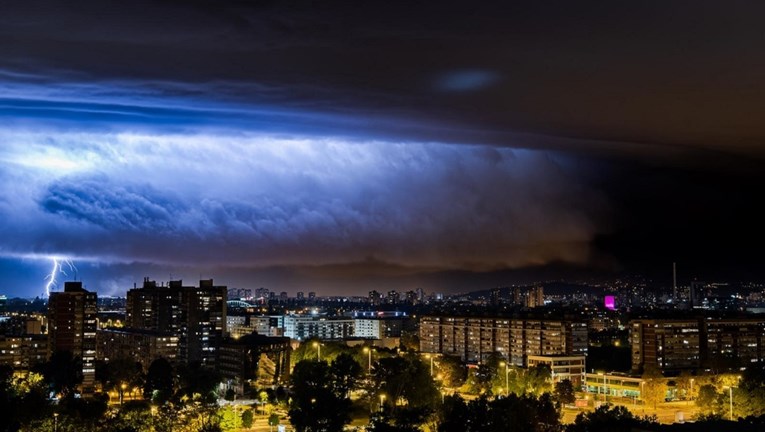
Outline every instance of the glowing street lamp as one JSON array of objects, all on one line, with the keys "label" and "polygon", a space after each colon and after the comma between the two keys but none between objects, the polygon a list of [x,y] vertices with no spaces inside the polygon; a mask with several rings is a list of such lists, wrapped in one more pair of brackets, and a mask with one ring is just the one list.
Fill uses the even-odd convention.
[{"label": "glowing street lamp", "polygon": [[126,383],[122,383],[120,387],[121,389],[119,396],[120,398],[120,405],[123,405],[124,393],[127,387],[127,385]]},{"label": "glowing street lamp", "polygon": [[[739,388],[736,386],[730,385],[732,386],[725,386],[722,388],[728,388],[729,392],[729,406],[730,420],[732,421],[734,420],[733,415],[733,388]],[[738,380],[740,381],[741,377],[742,376],[738,376]]]},{"label": "glowing street lamp", "polygon": [[730,420],[733,421],[733,394],[732,389],[733,391],[734,386],[724,386],[723,389],[727,388],[729,391],[729,410]]},{"label": "glowing street lamp", "polygon": [[500,366],[505,368],[505,376],[506,380],[505,391],[506,396],[509,396],[509,372],[508,363],[503,361],[504,362],[500,362]]},{"label": "glowing street lamp", "polygon": [[693,400],[693,389],[694,379],[692,378],[690,378],[690,400]]},{"label": "glowing street lamp", "polygon": [[385,398],[386,400],[386,395],[382,394],[380,396],[380,411],[382,411],[384,406]]},{"label": "glowing street lamp", "polygon": [[430,359],[430,374],[432,378],[434,373],[433,367],[433,364],[434,356],[430,354],[426,354],[425,357],[429,359]]},{"label": "glowing street lamp", "polygon": [[317,358],[320,363],[321,360],[321,343],[317,342],[313,342],[313,347],[317,348]]},{"label": "glowing street lamp", "polygon": [[364,347],[363,350],[363,352],[368,353],[368,374],[371,375],[371,370],[372,356],[372,352],[373,350],[368,347]]}]

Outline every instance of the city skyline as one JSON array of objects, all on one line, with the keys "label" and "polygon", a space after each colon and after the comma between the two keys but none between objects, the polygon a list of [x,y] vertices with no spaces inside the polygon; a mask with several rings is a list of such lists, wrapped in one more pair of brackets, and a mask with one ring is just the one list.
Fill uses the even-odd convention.
[{"label": "city skyline", "polygon": [[310,6],[228,4],[214,7],[204,2],[113,4],[92,1],[75,10],[50,1],[43,6],[0,5],[0,243],[0,271],[5,283],[2,294],[33,297],[44,293],[55,258],[74,262],[58,282],[76,277],[100,295],[122,294],[146,276],[159,281],[213,279],[230,287],[361,295],[374,288],[454,293],[554,278],[636,272],[671,281],[671,262],[677,262],[681,278],[762,280],[758,249],[765,237],[756,200],[765,183],[761,123],[764,66],[759,58],[765,44],[755,10],[703,2],[690,9],[661,2],[609,5],[587,2],[550,8],[537,5],[440,3],[436,6],[369,3],[359,6],[328,2],[320,10]]}]

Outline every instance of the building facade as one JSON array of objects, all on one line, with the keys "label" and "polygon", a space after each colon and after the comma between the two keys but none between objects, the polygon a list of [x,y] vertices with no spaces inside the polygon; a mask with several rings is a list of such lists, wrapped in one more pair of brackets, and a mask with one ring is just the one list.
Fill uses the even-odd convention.
[{"label": "building facade", "polygon": [[49,340],[49,353],[52,354],[58,351],[67,351],[80,358],[82,362],[83,381],[82,386],[83,392],[92,392],[95,382],[96,335],[97,325],[97,294],[84,289],[81,282],[65,282],[64,292],[52,292],[49,297],[48,308]]},{"label": "building facade", "polygon": [[174,334],[178,336],[178,360],[187,363],[198,362],[204,365],[214,366],[217,347],[226,333],[227,297],[228,291],[226,286],[215,286],[212,280],[200,280],[199,287],[183,286],[182,281],[170,281],[167,286],[159,286],[153,281],[145,279],[143,287],[130,290],[127,295],[127,323],[130,328]]},{"label": "building facade", "polygon": [[519,366],[526,366],[528,356],[565,356],[587,355],[587,325],[583,322],[563,320],[515,319],[506,318],[435,316],[425,316],[420,319],[420,351],[430,353],[438,353],[457,356],[467,362],[480,363],[486,360],[492,353],[497,353],[514,365]]},{"label": "building facade", "polygon": [[101,329],[97,331],[97,360],[108,361],[119,358],[127,358],[140,362],[144,370],[147,371],[152,362],[160,357],[174,363],[178,355],[178,336],[169,333],[150,330],[143,330],[123,328],[121,329]]},{"label": "building facade", "polygon": [[354,332],[354,319],[350,318],[330,318],[308,315],[288,315],[284,317],[284,336],[297,340],[303,340],[311,338],[316,338],[324,340],[337,339],[344,339],[353,336]]},{"label": "building facade", "polygon": [[719,371],[732,370],[739,370],[753,364],[765,361],[765,318],[693,318],[689,319],[636,320],[630,321],[630,339],[632,346],[632,371],[641,372],[647,367],[655,367],[663,371],[674,371],[686,369],[707,369]]},{"label": "building facade", "polygon": [[9,366],[17,370],[29,370],[37,364],[46,362],[48,358],[48,339],[46,335],[22,335],[16,336],[0,335],[0,365]]},{"label": "building facade", "polygon": [[529,355],[527,358],[527,367],[532,368],[539,365],[545,365],[550,369],[552,382],[555,383],[568,379],[573,383],[575,387],[580,387],[584,382],[586,371],[586,356],[543,356]]},{"label": "building facade", "polygon": [[218,353],[217,368],[228,388],[234,389],[238,394],[243,394],[246,388],[269,387],[286,382],[289,377],[291,346],[290,339],[286,337],[271,337],[255,334],[251,334],[236,339],[232,338],[225,339],[221,344]]}]

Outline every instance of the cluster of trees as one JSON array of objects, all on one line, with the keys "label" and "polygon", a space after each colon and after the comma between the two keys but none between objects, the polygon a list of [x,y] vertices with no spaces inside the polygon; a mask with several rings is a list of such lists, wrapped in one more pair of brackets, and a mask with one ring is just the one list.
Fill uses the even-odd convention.
[{"label": "cluster of trees", "polygon": [[733,419],[746,418],[751,419],[765,416],[765,369],[761,368],[750,367],[740,375],[722,375],[706,381],[702,381],[698,389],[695,402],[704,417],[709,419],[720,418],[729,418],[732,412]]},{"label": "cluster of trees", "polygon": [[[575,398],[574,386],[568,379],[552,385],[550,370],[542,366],[526,371],[501,365],[498,357],[469,372],[465,364],[455,357],[440,356],[436,359],[408,352],[397,355],[383,353],[377,354],[368,374],[369,351],[362,357],[363,349],[357,348],[350,352],[340,349],[332,350],[332,345],[322,345],[322,361],[319,361],[318,350],[310,341],[297,350],[305,353],[295,366],[291,379],[291,400],[289,414],[291,422],[298,432],[339,431],[349,422],[353,414],[369,416],[370,420],[367,430],[375,432],[408,432],[421,430],[423,425],[434,431],[506,430],[510,420],[517,430],[549,431],[560,430],[559,414],[561,406],[573,402]],[[458,390],[471,390],[480,395],[478,399],[468,402],[453,394]],[[502,397],[491,398],[494,393]],[[509,395],[505,388],[510,384]]]},{"label": "cluster of trees", "polygon": [[[77,431],[98,432],[117,431],[121,432],[138,431],[201,431],[206,432],[231,430],[252,424],[252,410],[234,411],[230,408],[219,409],[217,389],[221,378],[215,372],[197,365],[182,366],[175,369],[166,359],[155,360],[144,374],[140,364],[126,359],[115,359],[110,362],[97,364],[96,375],[104,391],[86,398],[80,397],[76,390],[83,380],[81,361],[69,352],[56,352],[49,361],[26,373],[16,373],[8,367],[0,367],[0,405],[3,413],[0,417],[0,431]],[[117,393],[121,403],[126,392],[132,392],[134,397],[117,405],[107,392]]]}]

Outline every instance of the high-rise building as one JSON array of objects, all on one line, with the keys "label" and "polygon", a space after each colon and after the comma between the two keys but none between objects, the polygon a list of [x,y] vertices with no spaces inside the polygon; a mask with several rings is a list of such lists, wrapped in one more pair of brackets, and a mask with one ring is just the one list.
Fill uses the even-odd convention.
[{"label": "high-rise building", "polygon": [[544,288],[540,285],[529,289],[526,296],[526,307],[532,308],[544,306]]},{"label": "high-rise building", "polygon": [[81,359],[83,376],[82,389],[84,393],[92,392],[95,382],[96,335],[97,325],[97,293],[85,290],[82,286],[82,282],[65,282],[64,292],[52,292],[49,297],[48,308],[49,338],[49,350],[51,354],[60,351],[67,351]]},{"label": "high-rise building", "polygon": [[380,305],[381,303],[382,298],[382,294],[375,290],[373,290],[368,293],[369,303],[373,305]]},{"label": "high-rise building", "polygon": [[156,282],[145,278],[141,289],[135,288],[127,292],[126,311],[126,327],[131,328],[145,330],[161,331],[176,335],[180,334],[181,326],[181,299],[182,291],[178,289],[172,289],[168,286],[158,286]]},{"label": "high-rise building", "polygon": [[490,301],[491,305],[496,306],[500,304],[501,302],[501,290],[498,286],[497,288],[492,289],[490,295]]},{"label": "high-rise building", "polygon": [[387,295],[386,302],[389,304],[397,304],[399,300],[399,293],[394,290],[390,290]]},{"label": "high-rise building", "polygon": [[215,286],[212,280],[201,280],[198,287],[183,286],[182,281],[170,281],[167,286],[157,286],[156,283],[146,279],[143,288],[128,291],[127,312],[127,320],[128,326],[135,329],[165,332],[178,336],[178,360],[185,362],[200,362],[204,365],[214,366],[217,347],[226,332],[226,314],[227,286]]},{"label": "high-rise building", "polygon": [[632,368],[634,372],[642,372],[647,367],[653,367],[663,370],[670,370],[693,369],[700,367],[701,363],[700,346],[701,340],[699,323],[697,319],[646,319],[630,321],[630,340],[632,348]]},{"label": "high-rise building", "polygon": [[296,294],[296,300],[299,301],[303,301],[305,300],[305,296],[304,292],[300,291],[299,290]]}]

